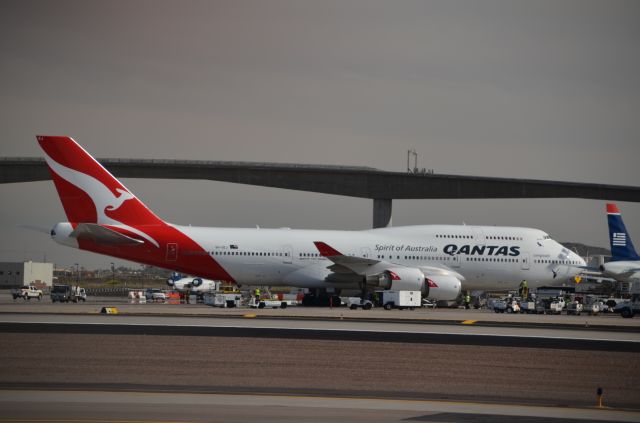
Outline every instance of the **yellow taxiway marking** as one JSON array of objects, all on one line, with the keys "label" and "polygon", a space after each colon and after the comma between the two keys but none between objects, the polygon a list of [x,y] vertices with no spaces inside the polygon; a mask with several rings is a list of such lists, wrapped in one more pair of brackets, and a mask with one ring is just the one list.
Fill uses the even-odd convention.
[{"label": "yellow taxiway marking", "polygon": [[246,318],[255,318],[258,316],[255,314],[251,314],[252,313],[248,314],[244,314],[243,317]]},{"label": "yellow taxiway marking", "polygon": [[465,320],[460,323],[467,325],[472,325],[476,323],[478,321],[476,320]]}]

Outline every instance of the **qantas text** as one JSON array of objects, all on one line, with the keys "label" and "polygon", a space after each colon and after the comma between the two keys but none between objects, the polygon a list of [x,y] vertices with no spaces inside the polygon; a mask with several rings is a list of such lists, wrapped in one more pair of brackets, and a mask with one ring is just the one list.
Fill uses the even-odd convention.
[{"label": "qantas text", "polygon": [[449,255],[462,254],[472,255],[515,256],[520,256],[519,246],[477,246],[463,245],[459,247],[454,244],[448,244],[443,248],[443,252]]}]

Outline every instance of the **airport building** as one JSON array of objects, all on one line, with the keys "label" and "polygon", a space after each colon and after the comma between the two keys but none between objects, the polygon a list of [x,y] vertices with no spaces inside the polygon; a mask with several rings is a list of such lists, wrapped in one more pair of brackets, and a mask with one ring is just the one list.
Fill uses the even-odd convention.
[{"label": "airport building", "polygon": [[4,289],[17,287],[25,285],[35,285],[39,287],[51,287],[53,278],[53,263],[42,263],[30,261],[24,262],[0,262],[0,289]]}]

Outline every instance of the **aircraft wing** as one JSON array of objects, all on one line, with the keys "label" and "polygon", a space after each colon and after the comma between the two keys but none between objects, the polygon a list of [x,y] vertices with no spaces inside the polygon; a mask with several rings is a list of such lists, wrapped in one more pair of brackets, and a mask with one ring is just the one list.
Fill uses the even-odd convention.
[{"label": "aircraft wing", "polygon": [[355,273],[359,275],[366,275],[380,273],[376,268],[383,261],[359,257],[345,255],[323,242],[319,241],[315,241],[314,244],[322,256],[334,263],[329,269],[336,273]]},{"label": "aircraft wing", "polygon": [[[392,263],[386,261],[345,255],[323,242],[317,241],[314,244],[322,256],[333,262],[333,265],[328,267],[337,275],[331,276],[332,279],[340,279],[341,275],[345,276],[355,274],[363,276],[367,276],[379,274],[391,267],[409,267],[404,265]],[[465,280],[463,276],[444,265],[420,265],[414,266],[421,270],[427,279],[431,276],[453,276],[461,280]]]},{"label": "aircraft wing", "polygon": [[101,245],[114,246],[132,246],[144,244],[144,241],[132,238],[102,225],[91,223],[79,223],[70,235],[70,236],[79,240],[89,240]]}]

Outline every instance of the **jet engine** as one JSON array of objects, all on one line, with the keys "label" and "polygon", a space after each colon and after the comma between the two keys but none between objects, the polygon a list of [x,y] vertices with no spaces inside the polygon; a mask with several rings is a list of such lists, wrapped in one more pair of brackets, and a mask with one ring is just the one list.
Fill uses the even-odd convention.
[{"label": "jet engine", "polygon": [[201,278],[194,278],[191,283],[193,287],[197,287],[201,286],[203,282]]},{"label": "jet engine", "polygon": [[638,278],[640,274],[638,270],[638,266],[637,262],[633,261],[610,261],[612,262],[605,263],[600,266],[601,272],[606,276],[611,277],[617,280],[622,281],[628,281],[631,279]]},{"label": "jet engine", "polygon": [[373,286],[387,290],[392,290],[396,291],[400,290],[413,291],[423,291],[425,284],[425,276],[421,270],[414,268],[392,268],[386,270],[377,276],[377,279],[373,281]]},{"label": "jet engine", "polygon": [[461,281],[453,275],[431,275],[426,279],[424,296],[431,299],[438,300],[455,300],[459,295],[461,291]]}]

